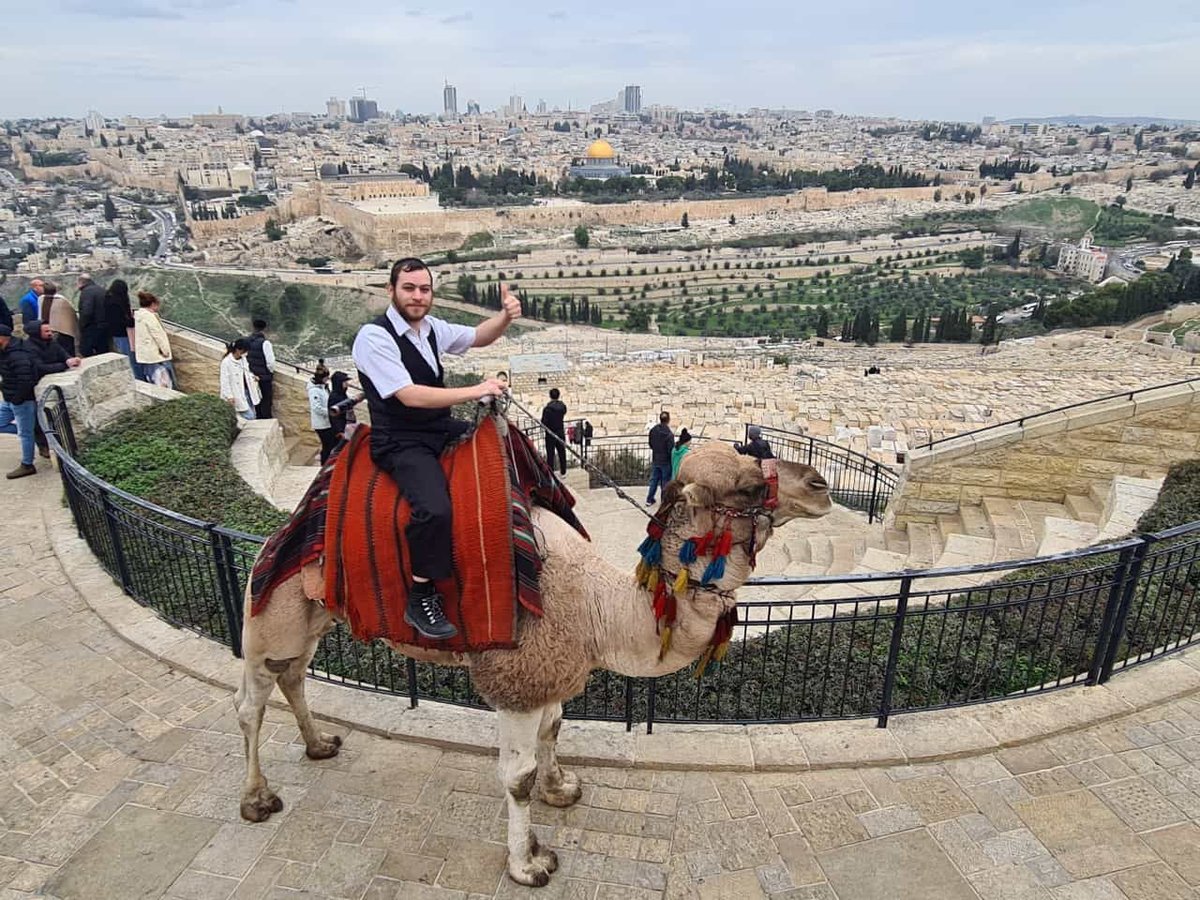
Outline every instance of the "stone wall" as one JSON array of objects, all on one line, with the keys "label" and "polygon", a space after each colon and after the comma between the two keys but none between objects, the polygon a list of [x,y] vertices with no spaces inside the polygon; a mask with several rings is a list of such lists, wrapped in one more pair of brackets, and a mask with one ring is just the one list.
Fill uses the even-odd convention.
[{"label": "stone wall", "polygon": [[58,374],[46,376],[38,383],[38,395],[53,384],[61,387],[71,418],[72,426],[77,438],[105,428],[123,413],[140,409],[179,396],[177,392],[134,380],[128,359],[124,354],[108,353],[84,359],[80,367]]},{"label": "stone wall", "polygon": [[1087,495],[1094,484],[1105,488],[1117,474],[1149,478],[1162,477],[1170,464],[1200,456],[1200,379],[1112,400],[1100,400],[1065,411],[1040,415],[990,430],[963,435],[929,449],[912,450],[887,518],[894,527],[905,528],[909,522],[936,522],[938,516],[956,514],[962,506],[980,505],[985,496],[1062,503],[1068,495]]},{"label": "stone wall", "polygon": [[[280,363],[275,374],[273,412],[281,426],[293,459],[307,458],[319,449],[319,441],[311,427],[307,394],[307,384],[311,376]],[[220,341],[167,324],[180,391],[187,393],[201,392],[219,394],[219,366],[226,349]]]}]

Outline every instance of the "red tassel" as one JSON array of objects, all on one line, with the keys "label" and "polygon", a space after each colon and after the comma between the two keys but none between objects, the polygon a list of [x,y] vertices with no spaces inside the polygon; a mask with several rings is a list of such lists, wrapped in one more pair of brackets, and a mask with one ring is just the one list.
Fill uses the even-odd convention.
[{"label": "red tassel", "polygon": [[730,529],[727,527],[717,542],[714,556],[719,557],[723,557],[728,555],[732,547],[733,535]]},{"label": "red tassel", "polygon": [[696,554],[698,558],[708,555],[712,547],[714,540],[714,533],[710,530],[697,540]]},{"label": "red tassel", "polygon": [[664,524],[655,519],[651,519],[647,527],[647,534],[653,541],[660,541],[664,534],[665,528]]},{"label": "red tassel", "polygon": [[666,611],[668,594],[664,580],[660,580],[654,594],[653,607],[656,620],[661,620],[664,616]]},{"label": "red tassel", "polygon": [[677,615],[677,602],[674,594],[667,594],[666,601],[664,607],[664,615],[668,625],[674,625]]}]

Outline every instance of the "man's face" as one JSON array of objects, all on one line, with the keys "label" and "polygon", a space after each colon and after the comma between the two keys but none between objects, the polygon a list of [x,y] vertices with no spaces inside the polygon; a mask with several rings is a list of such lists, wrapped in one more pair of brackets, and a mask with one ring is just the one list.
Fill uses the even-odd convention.
[{"label": "man's face", "polygon": [[49,341],[53,338],[53,332],[49,324],[44,323],[40,326],[39,333],[40,340]]},{"label": "man's face", "polygon": [[43,294],[44,290],[44,283],[39,280],[35,280],[30,283],[31,289],[39,296]]},{"label": "man's face", "polygon": [[389,285],[389,296],[397,311],[405,321],[411,324],[419,323],[428,313],[433,301],[431,273],[425,269],[418,269],[410,272],[400,272],[395,285]]}]

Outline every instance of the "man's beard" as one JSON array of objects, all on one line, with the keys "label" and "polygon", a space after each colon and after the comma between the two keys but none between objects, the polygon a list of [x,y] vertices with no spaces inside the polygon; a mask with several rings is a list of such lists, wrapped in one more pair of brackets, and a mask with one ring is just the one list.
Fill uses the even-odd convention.
[{"label": "man's beard", "polygon": [[428,315],[429,310],[426,308],[422,308],[418,315],[414,316],[409,313],[403,305],[394,302],[393,305],[399,315],[406,323],[415,324],[419,322]]}]

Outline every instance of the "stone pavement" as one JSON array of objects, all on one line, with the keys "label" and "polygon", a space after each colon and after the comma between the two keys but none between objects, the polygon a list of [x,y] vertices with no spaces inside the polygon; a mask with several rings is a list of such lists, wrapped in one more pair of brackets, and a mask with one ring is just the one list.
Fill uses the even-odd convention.
[{"label": "stone pavement", "polygon": [[[1102,725],[998,752],[924,765],[771,774],[583,767],[584,800],[568,811],[535,804],[533,815],[543,841],[559,850],[561,869],[546,889],[518,888],[503,875],[505,822],[492,759],[335,727],[347,741],[339,758],[308,762],[289,714],[268,708],[262,759],[287,807],[267,824],[249,825],[237,819],[243,745],[227,691],[174,670],[116,637],[70,585],[50,547],[40,511],[60,501],[55,474],[47,472],[4,486],[11,514],[0,528],[0,655],[0,900],[38,895],[65,898],[414,898],[420,900],[532,897],[603,900],[655,898],[833,900],[976,898],[1049,900],[1195,898],[1200,880],[1200,698],[1195,694]],[[0,467],[13,456],[15,440],[0,439]]]}]

